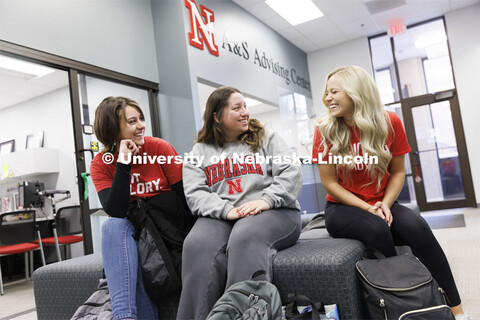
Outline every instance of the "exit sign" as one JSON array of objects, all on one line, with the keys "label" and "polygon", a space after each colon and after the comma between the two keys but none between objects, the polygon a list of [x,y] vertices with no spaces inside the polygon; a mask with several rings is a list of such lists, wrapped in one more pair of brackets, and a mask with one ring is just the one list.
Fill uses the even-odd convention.
[{"label": "exit sign", "polygon": [[389,36],[389,37],[393,37],[396,35],[404,33],[406,31],[406,27],[405,24],[401,23],[397,23],[395,24],[391,24],[388,29],[387,32]]}]

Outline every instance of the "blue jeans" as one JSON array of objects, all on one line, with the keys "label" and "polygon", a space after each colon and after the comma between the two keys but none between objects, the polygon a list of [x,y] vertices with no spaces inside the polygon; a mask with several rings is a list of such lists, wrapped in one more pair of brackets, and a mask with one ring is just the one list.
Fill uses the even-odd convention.
[{"label": "blue jeans", "polygon": [[112,218],[106,220],[102,226],[102,257],[110,295],[112,303],[113,315],[113,320],[128,319],[158,319],[158,314],[156,304],[154,300],[150,298],[145,289],[142,278],[138,255],[138,242],[134,239],[135,229],[129,220],[121,218]]}]

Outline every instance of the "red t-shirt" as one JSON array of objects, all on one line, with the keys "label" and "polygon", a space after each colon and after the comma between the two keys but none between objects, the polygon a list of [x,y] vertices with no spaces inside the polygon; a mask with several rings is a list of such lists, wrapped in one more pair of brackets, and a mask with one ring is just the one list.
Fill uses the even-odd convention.
[{"label": "red t-shirt", "polygon": [[[164,140],[152,137],[145,137],[145,143],[140,150],[139,155],[146,159],[147,164],[134,164],[132,160],[132,167],[130,173],[130,201],[139,198],[152,197],[166,191],[170,191],[172,185],[182,180],[182,165],[180,157],[172,146]],[[104,189],[111,188],[116,168],[116,164],[118,157],[118,153],[114,154],[113,163],[107,164],[102,160],[103,152],[96,155],[91,164],[90,170],[91,176],[97,192]],[[146,156],[171,156],[169,163],[159,164],[159,162],[149,160]],[[161,162],[167,162],[167,160],[162,158]]]},{"label": "red t-shirt", "polygon": [[[377,193],[377,184],[375,180],[372,184],[365,165],[362,163],[355,166],[351,173],[350,183],[339,170],[338,173],[338,179],[340,185],[361,199],[372,205],[383,199],[384,194],[389,176],[388,171],[381,182],[380,188]],[[393,132],[389,129],[385,147],[393,157],[401,156],[411,151],[406,136],[403,126],[399,117],[394,112],[386,111],[389,117],[393,128]],[[318,128],[315,129],[312,157],[314,159],[319,159],[323,150],[321,143],[322,137]],[[360,141],[359,130],[354,127],[350,127],[352,138],[352,144],[356,155],[363,156]],[[333,202],[340,202],[327,193],[327,200]],[[328,161],[328,151],[322,161]]]}]

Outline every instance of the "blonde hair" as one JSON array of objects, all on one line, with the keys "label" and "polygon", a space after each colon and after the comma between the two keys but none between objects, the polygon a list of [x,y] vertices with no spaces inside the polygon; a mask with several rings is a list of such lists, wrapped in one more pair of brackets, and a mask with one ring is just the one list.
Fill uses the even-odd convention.
[{"label": "blonde hair", "polygon": [[[381,101],[378,90],[372,77],[363,69],[357,66],[350,65],[340,67],[334,70],[327,75],[322,101],[329,111],[329,106],[326,100],[327,96],[327,82],[334,74],[340,83],[342,88],[353,101],[353,126],[357,127],[363,154],[367,153],[371,156],[378,156],[378,164],[369,164],[366,169],[371,179],[371,184],[375,182],[378,191],[387,170],[392,156],[385,148],[385,143],[390,129],[393,130],[390,120]],[[355,157],[355,153],[353,149],[351,131],[343,118],[335,118],[328,110],[328,115],[319,121],[317,125],[322,137],[321,143],[325,154],[329,148],[332,155],[349,156]],[[351,172],[356,164],[337,164],[337,172],[341,171],[346,178],[347,182],[351,182]]]}]

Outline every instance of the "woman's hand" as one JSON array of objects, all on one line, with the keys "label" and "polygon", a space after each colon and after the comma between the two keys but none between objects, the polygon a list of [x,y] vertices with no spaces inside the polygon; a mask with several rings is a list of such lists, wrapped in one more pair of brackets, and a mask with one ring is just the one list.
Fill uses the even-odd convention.
[{"label": "woman's hand", "polygon": [[391,213],[391,209],[382,202],[378,201],[374,206],[370,207],[368,211],[378,216],[384,220],[389,226],[390,227],[393,221],[393,216]]},{"label": "woman's hand", "polygon": [[381,205],[379,209],[381,209],[385,217],[385,220],[389,226],[390,227],[393,221],[393,216],[390,209],[385,203],[381,202]]},{"label": "woman's hand", "polygon": [[238,207],[238,211],[237,209],[238,214],[242,217],[250,215],[254,215],[260,213],[265,210],[269,210],[270,209],[270,205],[264,200],[262,199],[258,199],[260,200],[255,200],[247,202]]},{"label": "woman's hand", "polygon": [[238,208],[234,207],[227,213],[226,219],[229,220],[236,220],[242,217],[238,214]]},{"label": "woman's hand", "polygon": [[260,213],[265,210],[269,210],[270,209],[270,205],[265,201],[261,199],[260,200],[256,200],[250,201],[241,205],[242,206],[232,208],[227,214],[226,218],[228,219],[226,220],[234,220],[245,217],[250,215],[254,215]]},{"label": "woman's hand", "polygon": [[[121,140],[119,147],[119,153],[118,162],[124,163],[125,164],[129,164],[131,161],[131,156],[135,155],[140,152],[140,148],[130,139],[123,139],[125,140]],[[130,158],[127,156],[130,155]]]}]

